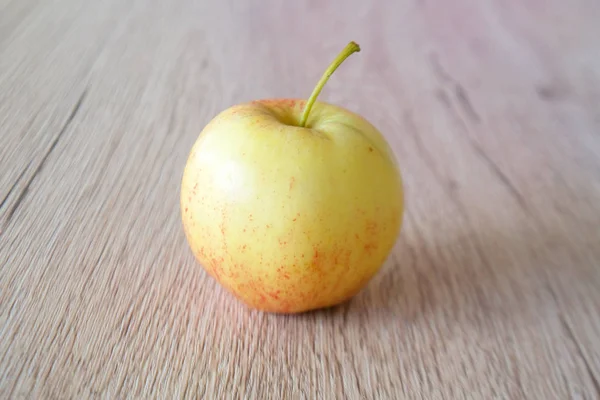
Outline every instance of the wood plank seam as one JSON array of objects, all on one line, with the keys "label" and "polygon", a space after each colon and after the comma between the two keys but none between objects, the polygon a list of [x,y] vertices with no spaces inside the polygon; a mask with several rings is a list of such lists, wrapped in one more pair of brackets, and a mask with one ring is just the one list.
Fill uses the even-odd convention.
[{"label": "wood plank seam", "polygon": [[[430,59],[430,64],[434,73],[442,83],[450,84],[453,88],[454,94],[459,106],[473,123],[480,124],[481,118],[470,101],[468,94],[464,87],[445,70],[437,57],[433,56]],[[485,151],[485,150],[467,134],[466,139],[477,155],[484,161],[499,180],[505,186],[525,212],[530,213],[528,205],[524,197],[498,165]],[[453,110],[452,100],[442,91],[442,102],[458,120],[462,128],[465,132],[469,132],[469,127],[461,114]]]},{"label": "wood plank seam", "polygon": [[[0,230],[0,235],[3,234],[29,190],[30,186],[44,166],[48,158],[56,147],[58,143],[73,121],[79,111],[84,100],[87,94],[87,88],[85,88],[72,108],[70,113],[56,136],[50,145],[32,174],[28,179],[23,189],[21,190],[12,206],[7,213],[3,223],[2,230]],[[13,190],[18,181],[19,181],[27,169],[26,167],[9,192]],[[0,206],[1,207],[8,197],[8,194]]]}]

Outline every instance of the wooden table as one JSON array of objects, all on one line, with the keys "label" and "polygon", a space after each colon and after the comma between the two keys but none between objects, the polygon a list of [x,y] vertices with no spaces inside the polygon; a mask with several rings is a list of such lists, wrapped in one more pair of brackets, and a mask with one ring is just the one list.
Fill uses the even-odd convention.
[{"label": "wooden table", "polygon": [[[158,1],[0,0],[0,398],[120,398],[403,399],[600,399],[600,19],[600,3],[592,0],[504,1],[274,2]],[[328,63],[350,39],[363,47],[337,71],[319,98],[363,114],[386,135],[402,167],[407,199],[404,228],[393,253],[375,279],[350,302],[332,309],[293,316],[278,316],[247,310],[197,265],[182,232],[179,205],[180,179],[190,147],[205,124],[222,109],[252,99],[271,97],[307,97]]]}]

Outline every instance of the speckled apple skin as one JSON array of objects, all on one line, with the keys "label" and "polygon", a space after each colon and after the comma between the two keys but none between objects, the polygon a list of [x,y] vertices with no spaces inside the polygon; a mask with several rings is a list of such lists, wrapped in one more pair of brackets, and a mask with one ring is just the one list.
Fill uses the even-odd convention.
[{"label": "speckled apple skin", "polygon": [[181,190],[181,212],[186,237],[197,260],[211,276],[248,306],[269,312],[296,313],[336,305],[356,295],[379,270],[393,247],[401,228],[403,209],[403,192],[400,172],[390,148],[378,130],[363,118],[345,109],[318,101],[311,112],[306,128],[296,127],[305,104],[304,100],[274,99],[236,105],[220,113],[204,128],[191,150],[184,172]]}]

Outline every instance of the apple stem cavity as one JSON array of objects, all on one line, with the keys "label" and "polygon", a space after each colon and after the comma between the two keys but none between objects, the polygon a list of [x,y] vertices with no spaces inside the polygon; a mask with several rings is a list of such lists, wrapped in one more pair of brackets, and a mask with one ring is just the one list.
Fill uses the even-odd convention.
[{"label": "apple stem cavity", "polygon": [[360,47],[356,42],[352,41],[342,50],[329,66],[317,84],[304,108],[300,123],[300,127],[305,127],[308,119],[309,114],[316,100],[324,86],[330,77],[341,64],[351,55],[356,52],[360,52]]}]

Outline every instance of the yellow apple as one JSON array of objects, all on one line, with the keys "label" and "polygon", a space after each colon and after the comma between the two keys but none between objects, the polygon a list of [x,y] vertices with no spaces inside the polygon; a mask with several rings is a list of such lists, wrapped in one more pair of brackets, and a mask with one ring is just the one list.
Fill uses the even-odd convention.
[{"label": "yellow apple", "polygon": [[382,134],[364,118],[340,107],[315,100],[327,79],[342,61],[360,48],[352,41],[326,72],[308,101],[296,99],[261,100],[234,106],[220,113],[204,128],[192,148],[184,171],[181,190],[181,212],[186,237],[195,257],[211,276],[248,306],[269,312],[295,313],[336,305],[357,294],[378,271],[388,256],[400,231],[403,209],[403,191],[400,173],[392,152]]}]

